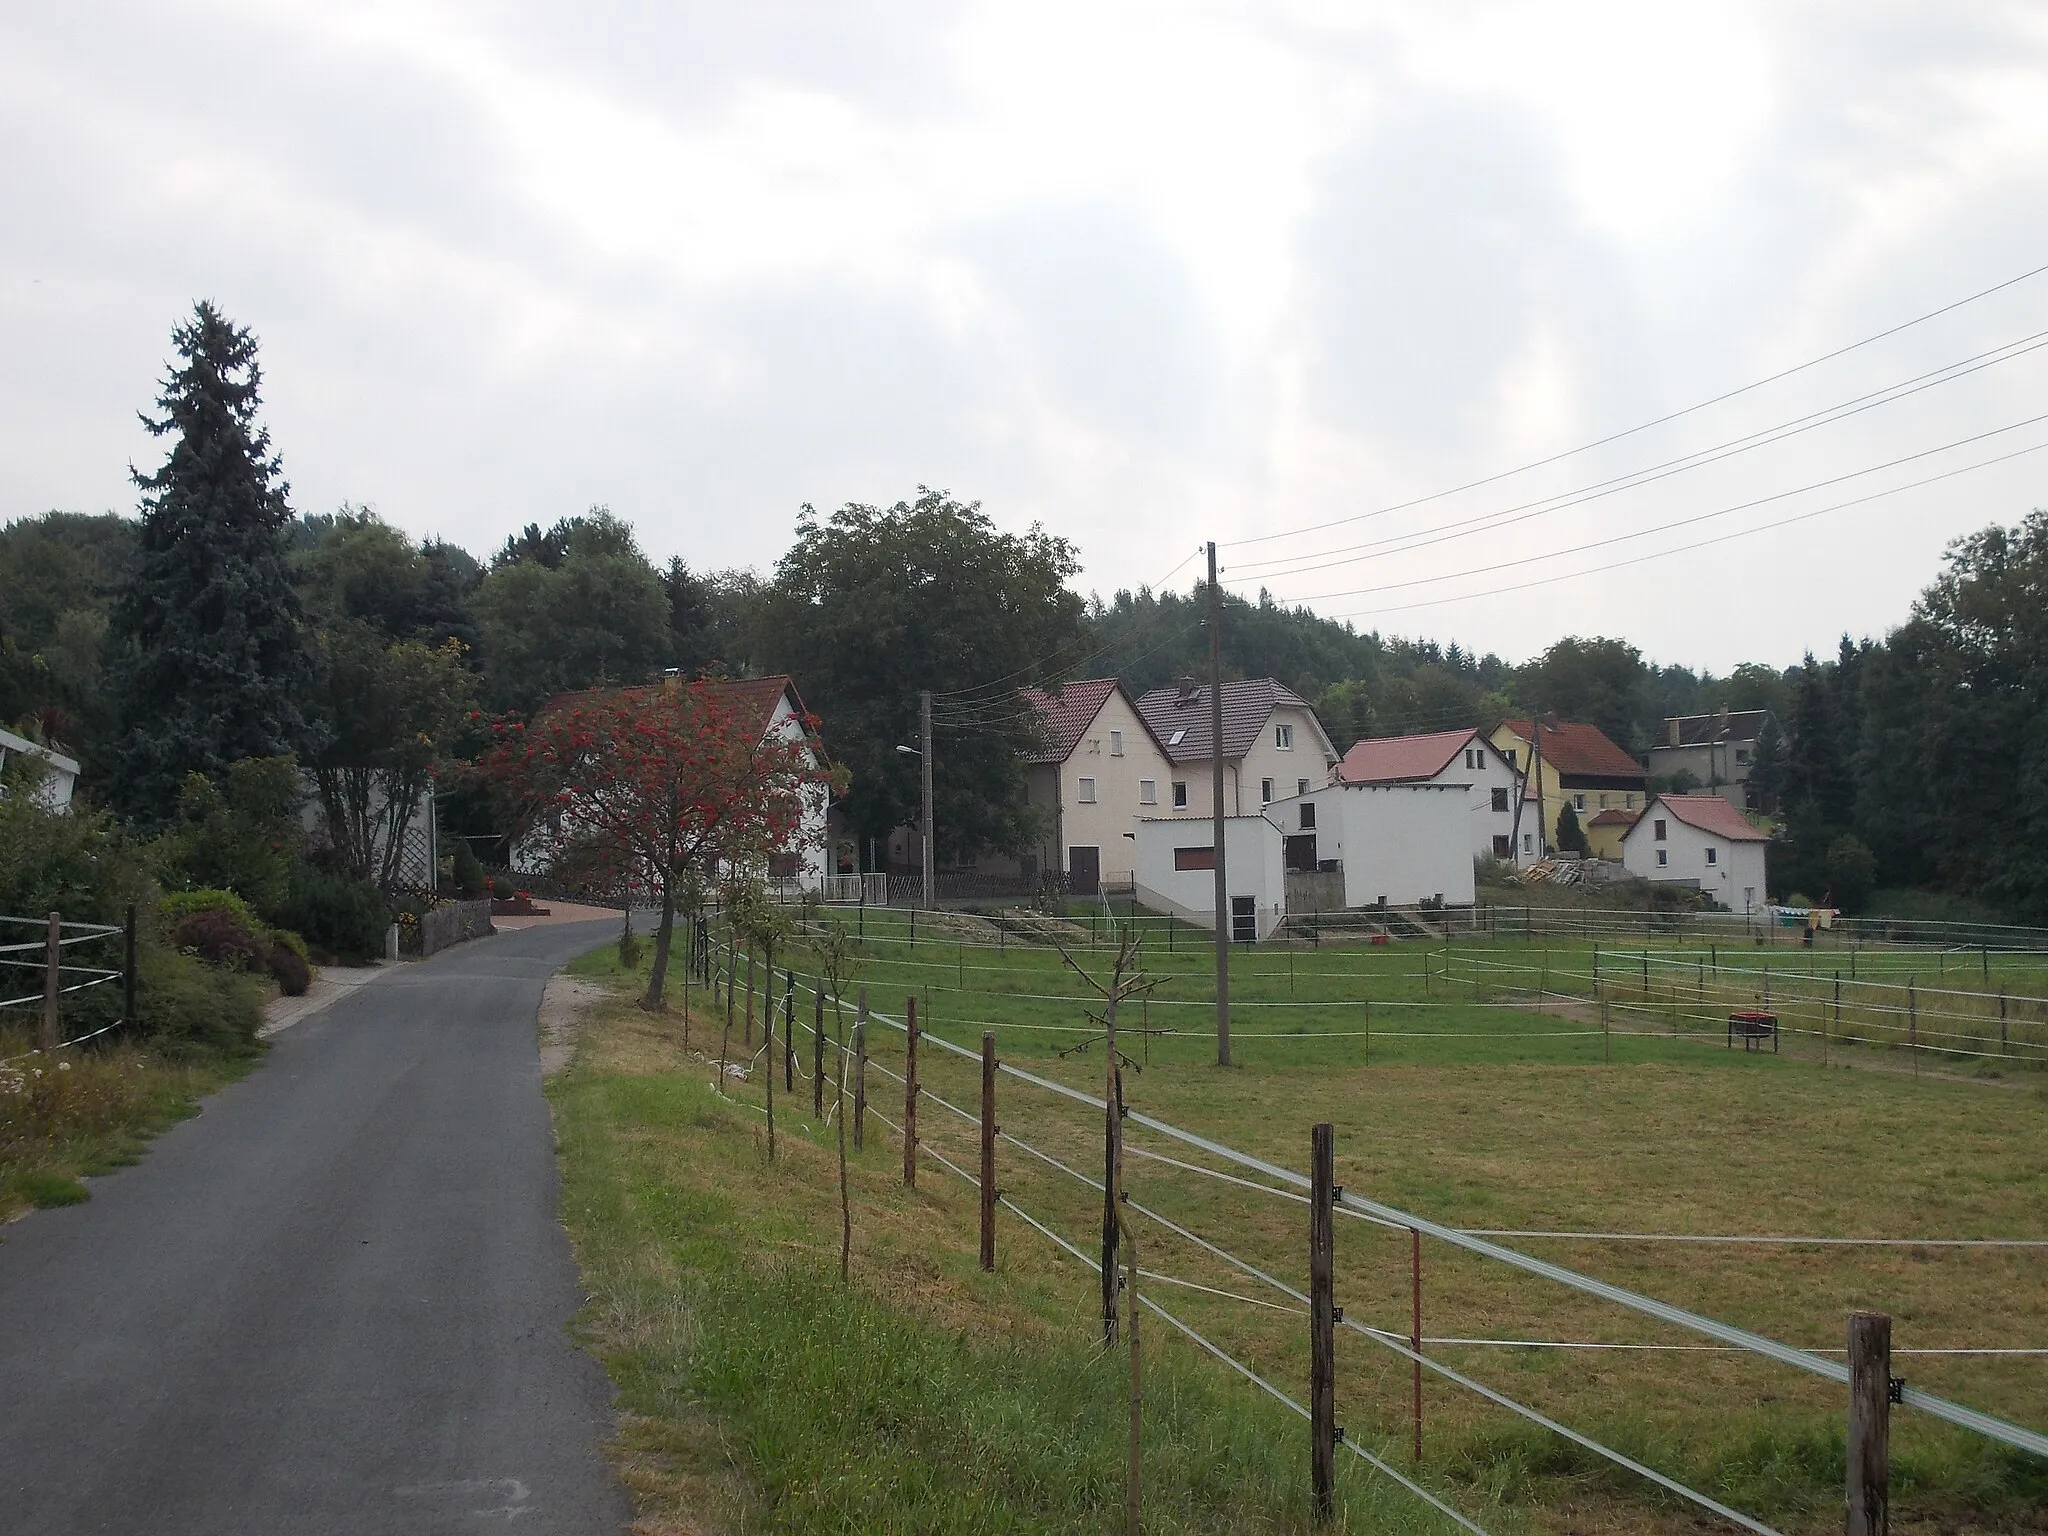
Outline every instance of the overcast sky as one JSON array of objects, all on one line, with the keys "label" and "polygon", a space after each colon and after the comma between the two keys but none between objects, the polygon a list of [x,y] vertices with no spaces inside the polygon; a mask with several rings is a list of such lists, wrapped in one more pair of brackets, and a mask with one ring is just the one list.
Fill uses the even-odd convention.
[{"label": "overcast sky", "polygon": [[[1527,657],[1563,633],[1624,635],[1657,659],[1723,670],[1744,658],[1777,663],[1897,623],[1954,536],[2048,503],[2048,450],[1968,469],[2047,441],[2047,388],[2048,272],[1727,402],[1524,474],[1370,517],[1642,424],[1926,314],[2048,263],[2048,8],[2037,5],[1087,4],[343,4],[0,4],[1,514],[134,508],[126,467],[161,456],[135,423],[164,368],[170,326],[202,295],[259,333],[268,377],[266,415],[302,512],[353,502],[486,554],[517,526],[609,503],[657,558],[769,567],[803,503],[893,502],[927,482],[979,500],[1005,528],[1040,522],[1080,547],[1083,591],[1191,579],[1202,539],[1222,541],[1227,583],[1371,626]],[[1569,506],[1543,502],[1803,418],[1969,358],[1974,372],[1700,467]],[[1625,567],[1613,563],[1755,527],[1764,532]]]}]

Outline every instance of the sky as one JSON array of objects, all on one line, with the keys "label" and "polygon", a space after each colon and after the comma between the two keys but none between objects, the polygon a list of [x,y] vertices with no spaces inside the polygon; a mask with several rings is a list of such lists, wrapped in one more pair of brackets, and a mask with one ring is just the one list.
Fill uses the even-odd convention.
[{"label": "sky", "polygon": [[1375,628],[1525,659],[1564,634],[1623,636],[1656,660],[1722,671],[1745,659],[1779,665],[1900,623],[1952,539],[2048,502],[2047,335],[2048,266],[2048,10],[2038,5],[1471,3],[890,4],[188,3],[0,4],[0,411],[0,522],[49,510],[133,510],[129,468],[162,457],[142,428],[178,320],[203,296],[260,337],[268,423],[302,513],[368,504],[394,525],[489,553],[514,529],[604,504],[635,525],[650,555],[699,568],[773,567],[803,504],[888,503],[943,486],[1012,531],[1040,524],[1077,546],[1082,592],[1190,583],[1215,539],[1227,587]]}]

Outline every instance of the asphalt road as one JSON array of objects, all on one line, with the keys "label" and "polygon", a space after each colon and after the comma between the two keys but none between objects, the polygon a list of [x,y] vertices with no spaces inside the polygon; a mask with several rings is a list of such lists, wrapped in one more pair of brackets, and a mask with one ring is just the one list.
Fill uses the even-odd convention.
[{"label": "asphalt road", "polygon": [[544,981],[559,964],[611,931],[602,923],[501,934],[384,976],[278,1036],[265,1064],[155,1143],[140,1165],[92,1182],[93,1200],[0,1227],[0,1530],[14,1535],[94,1532],[366,1536],[511,1528],[528,1534],[620,1532],[630,1514],[599,1447],[612,1426],[608,1382],[564,1332],[581,1301],[567,1240],[558,1223],[551,1133],[540,1085],[535,1018]]}]

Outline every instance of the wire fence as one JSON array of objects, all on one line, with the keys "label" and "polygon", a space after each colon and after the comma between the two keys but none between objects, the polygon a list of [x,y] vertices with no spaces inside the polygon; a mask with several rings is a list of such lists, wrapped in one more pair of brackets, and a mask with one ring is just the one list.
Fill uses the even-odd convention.
[{"label": "wire fence", "polygon": [[[35,1008],[33,1048],[0,1059],[0,1066],[85,1044],[121,1029],[134,1016],[137,981],[134,907],[121,925],[65,920],[55,911],[40,919],[0,914],[0,933],[28,928],[43,930],[40,939],[0,941],[0,994],[38,977],[34,990],[0,998],[0,1025]],[[67,1032],[65,999],[118,983],[122,989],[122,1005],[115,1020],[75,1036]],[[115,964],[92,963],[81,957],[88,945],[94,960],[115,960]],[[103,951],[117,941],[120,947],[111,957]]]},{"label": "wire fence", "polygon": [[[1907,1237],[1777,1234],[1737,1235],[1454,1228],[1340,1187],[1329,1197],[1335,1214],[1412,1235],[1417,1245],[1415,1326],[1404,1334],[1338,1315],[1337,1325],[1408,1364],[1415,1372],[1417,1456],[1420,1460],[1421,1371],[1514,1415],[1731,1524],[1775,1536],[1765,1523],[1447,1363],[1429,1350],[1662,1351],[1750,1356],[1846,1387],[1851,1366],[1833,1358],[1847,1350],[1795,1347],[1503,1245],[1495,1239],[1795,1246],[2041,1250],[2048,1238]],[[825,1052],[837,1052],[841,1081],[872,1071],[905,1090],[905,1113],[900,1123],[879,1114],[860,1091],[855,1100],[909,1145],[905,1181],[919,1159],[929,1160],[979,1190],[983,1177],[939,1149],[946,1135],[917,1130],[917,1105],[927,1102],[983,1141],[983,1167],[992,1170],[995,1146],[1009,1147],[1057,1184],[1105,1198],[1108,1186],[1056,1151],[1009,1128],[985,1126],[983,1112],[956,1103],[919,1079],[918,1044],[981,1069],[984,1105],[993,1103],[996,1076],[1027,1086],[1042,1111],[1062,1105],[1108,1119],[1110,1101],[996,1058],[990,1030],[981,1054],[917,1026],[914,1010],[901,1019],[869,1006],[863,987],[853,1045],[822,1028],[827,979],[787,963],[782,967],[785,1079],[810,1078],[822,1104]],[[1540,1278],[1710,1343],[1552,1338],[1425,1336],[1420,1329],[1420,1241],[1424,1237],[1497,1267]],[[1119,1137],[1122,1154],[1161,1171],[1161,1178],[1197,1177],[1249,1196],[1313,1208],[1317,1197],[1311,1177],[1123,1104],[1118,1120],[1177,1148],[1180,1155]],[[1220,1265],[1232,1275],[1198,1278],[1166,1268],[1134,1269],[1136,1279],[1167,1285],[1202,1303],[1309,1316],[1311,1296],[1277,1275],[1272,1259],[1254,1263],[1213,1232],[1205,1236],[1190,1220],[1175,1221],[1124,1187],[1124,1206],[1203,1261]],[[2032,1456],[2048,1457],[2048,1436],[1935,1394],[1901,1386],[1897,1400],[1920,1413]],[[1305,1418],[1312,1412],[1264,1373],[1143,1294],[1138,1301],[1199,1348]],[[988,1209],[1000,1208],[1098,1274],[1115,1251],[1096,1257],[1058,1230],[1059,1217],[1030,1210],[999,1185]],[[1360,1458],[1465,1530],[1481,1528],[1448,1502],[1448,1495],[1398,1471],[1384,1457],[1345,1439]],[[2048,1348],[1985,1343],[1913,1350],[1914,1355],[1971,1357],[2048,1355]],[[707,958],[705,978],[732,991],[741,956],[728,944]],[[901,1036],[903,1072],[888,1066],[869,1048],[870,1023]],[[799,981],[815,1000],[814,1023],[793,1006]],[[777,979],[769,973],[763,1029],[772,1031]],[[796,1035],[812,1035],[814,1069],[803,1071]],[[1043,1129],[1073,1141],[1077,1128],[1054,1118]],[[1081,1005],[1086,999],[1061,995],[1057,1001]]]}]

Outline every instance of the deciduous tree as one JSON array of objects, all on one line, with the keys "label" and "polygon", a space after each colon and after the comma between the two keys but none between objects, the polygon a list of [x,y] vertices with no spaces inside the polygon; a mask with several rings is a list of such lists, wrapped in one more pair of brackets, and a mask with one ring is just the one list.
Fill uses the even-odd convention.
[{"label": "deciduous tree", "polygon": [[676,913],[687,890],[712,887],[721,869],[759,872],[773,855],[798,849],[806,801],[830,794],[834,779],[803,736],[761,731],[760,720],[703,689],[671,686],[600,693],[527,724],[505,723],[485,766],[522,803],[528,828],[544,835],[581,838],[607,852],[614,868],[655,893],[660,909],[651,974],[642,1006],[660,1009]]}]

